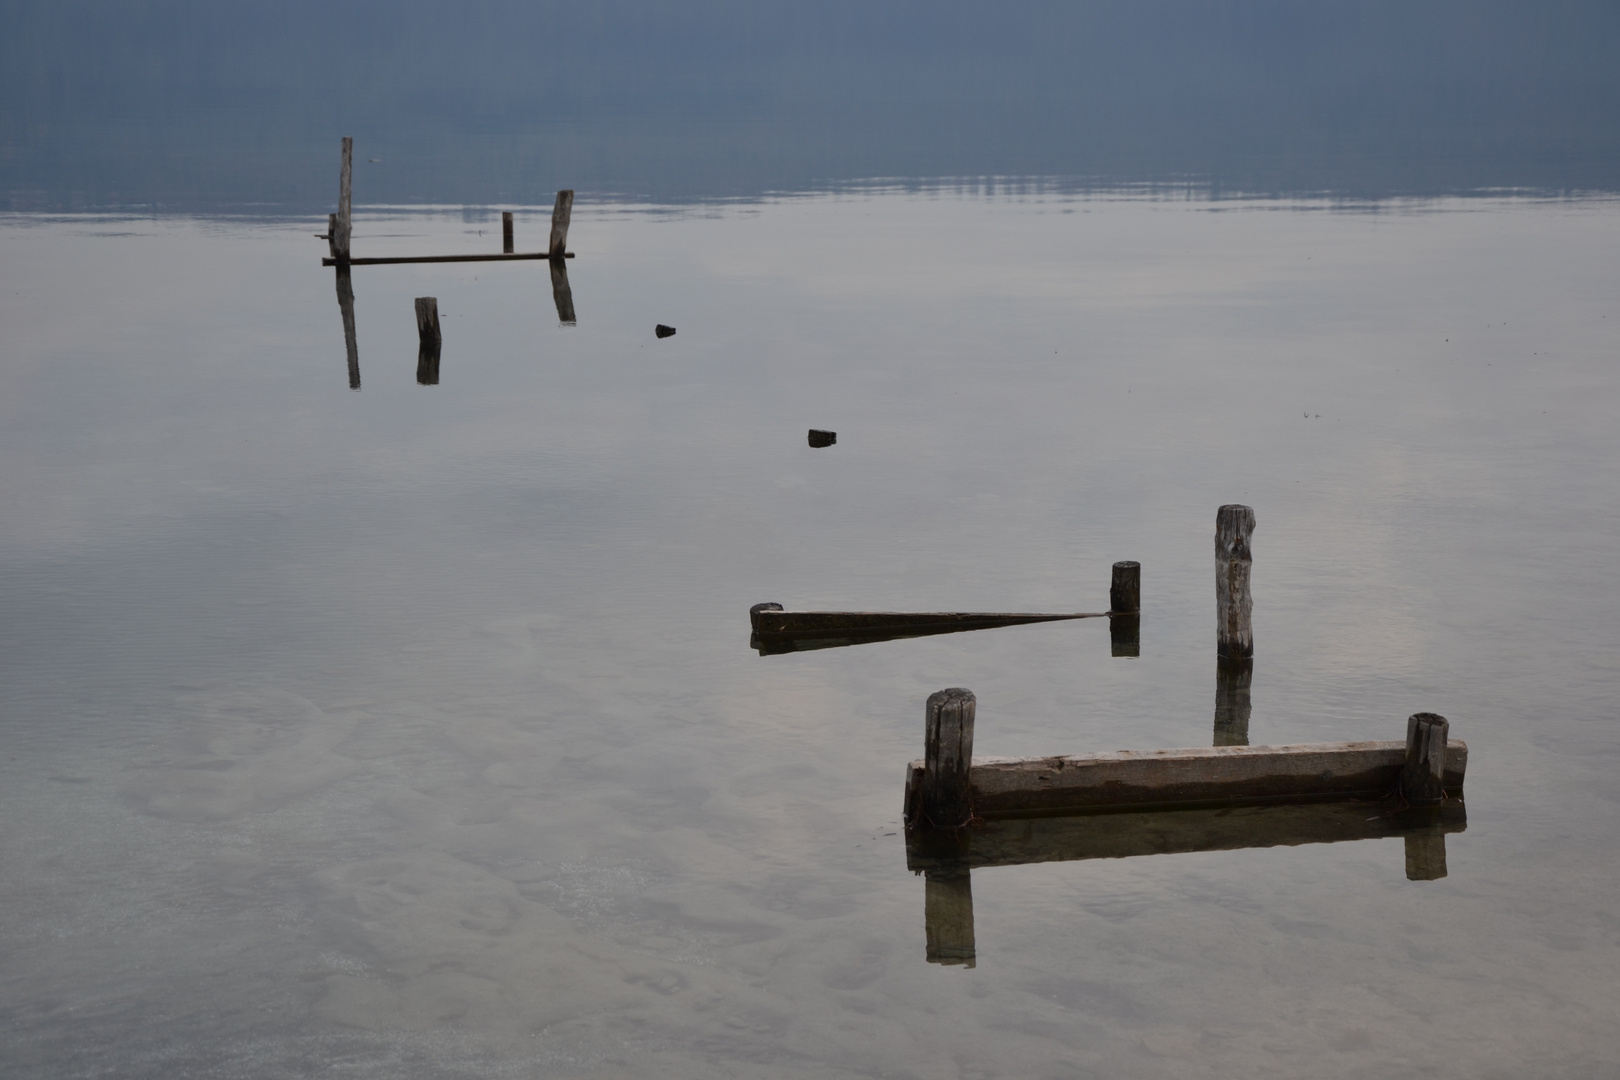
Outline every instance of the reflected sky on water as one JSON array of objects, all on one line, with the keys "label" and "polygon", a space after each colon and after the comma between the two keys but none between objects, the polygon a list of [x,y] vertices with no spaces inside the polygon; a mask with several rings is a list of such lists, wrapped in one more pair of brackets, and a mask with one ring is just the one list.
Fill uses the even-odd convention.
[{"label": "reflected sky on water", "polygon": [[[1413,1062],[1440,1072],[1588,1074],[1613,1059],[1616,628],[1616,272],[1620,217],[1612,201],[1454,200],[1342,214],[1321,203],[1219,204],[1124,198],[930,199],[898,192],[798,198],[691,212],[580,204],[570,236],[576,326],[560,326],[544,263],[355,267],[352,282],[363,390],[354,393],[320,222],[241,224],[119,217],[5,219],[0,317],[8,328],[0,530],[4,999],[7,1071],[19,1075],[300,1075],[339,1060],[358,1075],[1085,1075],[1363,1074]],[[1408,881],[1399,838],[994,867],[973,877],[976,967],[927,963],[924,881],[909,872],[899,816],[905,764],[920,754],[925,696],[953,684],[978,694],[977,752],[1012,755],[1209,744],[1215,672],[1211,547],[1215,508],[1233,500],[1254,506],[1255,659],[1247,734],[1251,744],[1401,737],[1410,712],[1436,710],[1471,747],[1466,831],[1445,837],[1446,877]],[[745,643],[747,609],[767,597],[806,610],[1101,611],[1118,559],[1142,562],[1141,656],[1114,657],[1102,618],[759,658]],[[380,253],[492,248],[486,223],[456,211],[359,215],[355,244]],[[436,296],[444,335],[437,386],[419,385],[413,298]],[[544,231],[543,205],[518,211],[518,239]],[[838,431],[836,446],[808,448],[809,427]]]}]

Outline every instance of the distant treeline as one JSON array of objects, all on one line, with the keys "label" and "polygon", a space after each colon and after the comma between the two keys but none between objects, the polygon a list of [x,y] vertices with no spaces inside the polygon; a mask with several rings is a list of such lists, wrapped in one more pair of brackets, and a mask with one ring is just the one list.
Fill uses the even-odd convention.
[{"label": "distant treeline", "polygon": [[1553,192],[1620,189],[1620,3],[1465,0],[1121,0],[1113,3],[934,0],[688,0],[467,0],[290,0],[269,4],[230,0],[0,0],[0,206],[21,210],[126,206],[188,211],[324,212],[335,201],[338,136],[357,138],[357,203],[548,204],[557,189],[673,202],[811,189],[867,178],[1043,176],[1081,187],[1161,182],[1220,193],[1334,194],[1370,198],[1516,188]]}]

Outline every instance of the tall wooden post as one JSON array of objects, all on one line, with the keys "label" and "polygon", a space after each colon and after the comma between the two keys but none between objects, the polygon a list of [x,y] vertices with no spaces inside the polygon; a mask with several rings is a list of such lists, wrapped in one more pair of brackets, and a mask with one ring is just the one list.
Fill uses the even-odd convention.
[{"label": "tall wooden post", "polygon": [[1112,655],[1116,657],[1136,657],[1140,655],[1140,564],[1135,561],[1120,561],[1113,564],[1110,594],[1110,609],[1109,620]]},{"label": "tall wooden post", "polygon": [[926,958],[929,963],[974,967],[976,962],[975,932],[971,888],[971,871],[966,868],[925,871],[925,910]]},{"label": "tall wooden post", "polygon": [[352,137],[342,137],[341,155],[340,194],[336,228],[332,234],[334,247],[333,257],[345,261],[350,258],[352,173],[352,157],[353,141]]},{"label": "tall wooden post", "polygon": [[576,326],[576,318],[573,299],[567,273],[566,262],[560,258],[551,258],[549,262],[554,302],[559,320],[561,326]]},{"label": "tall wooden post", "polygon": [[1445,718],[1433,713],[1419,713],[1411,716],[1408,722],[1405,763],[1400,780],[1401,793],[1408,804],[1415,806],[1433,806],[1444,801],[1444,770],[1449,724]]},{"label": "tall wooden post", "polygon": [[961,688],[950,688],[933,694],[927,699],[924,762],[921,801],[922,821],[937,828],[955,828],[967,825],[973,816],[969,779],[977,698],[971,691]]},{"label": "tall wooden post", "polygon": [[1254,655],[1250,582],[1252,561],[1250,538],[1255,525],[1254,511],[1248,506],[1230,504],[1219,507],[1215,539],[1218,657],[1244,660]]},{"label": "tall wooden post", "polygon": [[574,195],[572,188],[558,191],[552,217],[548,252],[551,259],[559,259],[564,257]]},{"label": "tall wooden post", "polygon": [[512,212],[502,212],[503,253],[510,254],[515,252],[514,239],[514,225]]},{"label": "tall wooden post", "polygon": [[344,331],[350,389],[358,391],[361,387],[360,372],[358,361],[356,326],[351,276],[348,264],[339,264],[335,272],[337,294]]}]

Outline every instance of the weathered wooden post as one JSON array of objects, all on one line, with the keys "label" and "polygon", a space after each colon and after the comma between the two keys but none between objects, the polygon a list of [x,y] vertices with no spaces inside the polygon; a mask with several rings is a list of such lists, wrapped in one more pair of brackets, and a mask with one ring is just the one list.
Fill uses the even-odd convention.
[{"label": "weathered wooden post", "polygon": [[502,212],[503,243],[503,253],[510,254],[515,252],[514,239],[514,225],[512,212]]},{"label": "weathered wooden post", "polygon": [[973,816],[969,779],[977,698],[971,691],[961,688],[950,688],[933,694],[927,699],[923,780],[921,794],[921,814],[923,822],[937,828],[958,828],[969,823]]},{"label": "weathered wooden post", "polygon": [[1228,503],[1218,510],[1215,542],[1218,633],[1218,655],[1225,658],[1246,659],[1254,655],[1250,582],[1252,561],[1250,538],[1255,525],[1254,511],[1248,506]]},{"label": "weathered wooden post", "polygon": [[1249,742],[1249,724],[1252,710],[1250,694],[1253,670],[1253,659],[1238,660],[1221,657],[1217,658],[1217,687],[1214,714],[1213,746],[1247,746]]},{"label": "weathered wooden post", "polygon": [[357,391],[361,388],[360,371],[358,362],[357,339],[353,291],[350,271],[347,264],[343,262],[335,271],[337,296],[343,323],[350,388]]},{"label": "weathered wooden post", "polygon": [[431,342],[437,344],[442,342],[442,338],[437,307],[436,297],[417,297],[415,301],[415,312],[420,341],[424,343]]},{"label": "weathered wooden post", "polygon": [[352,228],[351,209],[352,174],[352,155],[353,137],[343,137],[341,147],[340,195],[336,226],[332,233],[333,257],[345,261],[350,258],[350,244]]},{"label": "weathered wooden post", "polygon": [[1444,801],[1444,773],[1449,724],[1445,718],[1433,713],[1419,713],[1411,716],[1408,722],[1405,763],[1401,774],[1400,785],[1401,794],[1408,804],[1414,806],[1434,806]]},{"label": "weathered wooden post", "polygon": [[554,258],[550,260],[550,270],[554,301],[560,325],[565,326],[576,326],[576,316],[565,260]]},{"label": "weathered wooden post", "polygon": [[966,868],[925,871],[925,925],[927,962],[945,965],[962,965],[971,969],[976,963],[975,931],[971,889],[971,871]]},{"label": "weathered wooden post", "polygon": [[554,260],[560,259],[565,256],[567,235],[571,216],[571,207],[575,192],[571,189],[558,191],[552,217],[550,237],[548,250],[550,258]]},{"label": "weathered wooden post", "polygon": [[1112,655],[1116,657],[1138,657],[1140,652],[1140,564],[1135,561],[1120,561],[1113,564],[1112,573],[1109,620]]}]

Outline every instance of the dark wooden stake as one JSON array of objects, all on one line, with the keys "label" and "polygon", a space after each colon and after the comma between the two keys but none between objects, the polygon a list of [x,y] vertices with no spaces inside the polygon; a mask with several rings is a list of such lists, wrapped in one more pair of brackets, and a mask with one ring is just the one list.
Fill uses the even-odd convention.
[{"label": "dark wooden stake", "polygon": [[1445,832],[1437,827],[1408,832],[1404,837],[1406,878],[1414,881],[1437,880],[1447,876]]},{"label": "dark wooden stake", "polygon": [[966,688],[950,688],[933,694],[927,699],[923,782],[921,796],[922,822],[937,828],[955,828],[967,825],[973,816],[971,792],[969,784],[976,705],[976,696]]},{"label": "dark wooden stake", "polygon": [[1120,561],[1113,564],[1110,594],[1110,634],[1112,655],[1116,657],[1138,657],[1140,653],[1140,564],[1135,561]]},{"label": "dark wooden stake", "polygon": [[971,888],[971,871],[966,869],[943,869],[925,871],[925,929],[927,945],[926,960],[931,963],[974,967],[976,962],[975,930]]},{"label": "dark wooden stake", "polygon": [[575,326],[577,322],[572,294],[565,263],[560,259],[550,259],[550,271],[554,303],[561,326]]},{"label": "dark wooden stake", "polygon": [[555,259],[563,257],[566,249],[567,234],[570,222],[574,191],[570,189],[558,191],[553,211],[548,249],[550,258]]},{"label": "dark wooden stake", "polygon": [[1250,581],[1252,560],[1250,539],[1255,523],[1254,511],[1250,507],[1229,503],[1218,510],[1215,543],[1218,635],[1218,656],[1236,659],[1253,657],[1252,604]]},{"label": "dark wooden stake", "polygon": [[420,342],[416,380],[419,385],[436,386],[439,382],[441,346],[439,342],[424,339]]},{"label": "dark wooden stake", "polygon": [[512,212],[503,212],[502,217],[503,239],[503,253],[510,254],[515,252],[514,239],[514,225]]},{"label": "dark wooden stake", "polygon": [[340,267],[335,271],[337,295],[344,331],[350,389],[358,391],[361,387],[360,371],[358,360],[356,325],[351,275],[346,265]]},{"label": "dark wooden stake", "polygon": [[1251,714],[1250,692],[1253,672],[1253,659],[1217,658],[1217,685],[1214,714],[1213,746],[1249,746],[1249,725]]},{"label": "dark wooden stake", "polygon": [[415,310],[420,342],[438,344],[442,342],[442,337],[437,307],[436,297],[417,297],[415,301]]},{"label": "dark wooden stake", "polygon": [[352,229],[351,204],[352,180],[352,157],[353,137],[343,137],[341,147],[340,195],[336,226],[333,235],[333,257],[340,260],[350,259],[350,244]]},{"label": "dark wooden stake", "polygon": [[1449,724],[1445,718],[1433,713],[1419,713],[1411,716],[1408,722],[1405,764],[1401,774],[1400,790],[1407,803],[1414,806],[1432,806],[1444,801],[1444,773]]}]

